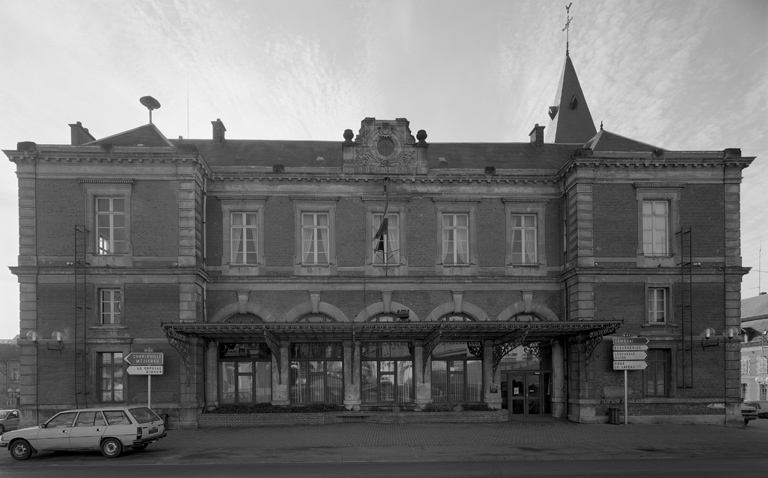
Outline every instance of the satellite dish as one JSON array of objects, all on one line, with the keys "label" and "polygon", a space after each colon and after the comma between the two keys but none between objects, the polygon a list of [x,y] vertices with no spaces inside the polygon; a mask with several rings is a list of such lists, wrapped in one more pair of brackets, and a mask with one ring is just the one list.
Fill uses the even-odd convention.
[{"label": "satellite dish", "polygon": [[149,111],[149,123],[152,124],[152,112],[154,109],[158,109],[162,106],[156,99],[151,96],[145,96],[140,98],[140,103],[146,107]]}]

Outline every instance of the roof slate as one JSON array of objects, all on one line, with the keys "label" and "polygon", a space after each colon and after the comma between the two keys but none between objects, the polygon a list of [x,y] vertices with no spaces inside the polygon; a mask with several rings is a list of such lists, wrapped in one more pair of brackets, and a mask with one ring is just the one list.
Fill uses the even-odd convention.
[{"label": "roof slate", "polygon": [[764,317],[768,317],[768,293],[754,297],[741,300],[741,320],[751,320]]}]

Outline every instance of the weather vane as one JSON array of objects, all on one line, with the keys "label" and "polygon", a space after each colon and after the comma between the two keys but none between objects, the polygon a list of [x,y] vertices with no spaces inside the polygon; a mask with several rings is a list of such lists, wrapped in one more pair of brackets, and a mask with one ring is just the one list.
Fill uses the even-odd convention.
[{"label": "weather vane", "polygon": [[566,56],[569,56],[569,29],[570,23],[573,18],[569,15],[569,11],[572,4],[572,2],[565,7],[566,9],[566,22],[564,27],[562,31],[566,31]]}]

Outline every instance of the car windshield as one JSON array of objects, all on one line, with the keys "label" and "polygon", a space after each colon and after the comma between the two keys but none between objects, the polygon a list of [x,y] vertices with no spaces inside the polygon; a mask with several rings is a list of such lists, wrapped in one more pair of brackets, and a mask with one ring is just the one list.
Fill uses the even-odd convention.
[{"label": "car windshield", "polygon": [[140,423],[148,423],[161,420],[160,417],[151,410],[147,408],[133,408],[129,410],[136,420]]}]

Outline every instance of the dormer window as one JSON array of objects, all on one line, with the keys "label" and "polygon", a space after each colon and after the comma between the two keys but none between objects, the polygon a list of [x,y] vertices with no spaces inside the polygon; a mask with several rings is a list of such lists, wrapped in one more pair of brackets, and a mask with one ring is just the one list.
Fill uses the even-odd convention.
[{"label": "dormer window", "polygon": [[559,109],[559,107],[557,106],[550,106],[549,109],[549,115],[552,120],[554,120],[555,116],[556,116]]},{"label": "dormer window", "polygon": [[574,110],[577,109],[578,105],[578,99],[576,95],[573,95],[573,96],[570,101],[569,106],[570,104],[570,109]]}]

